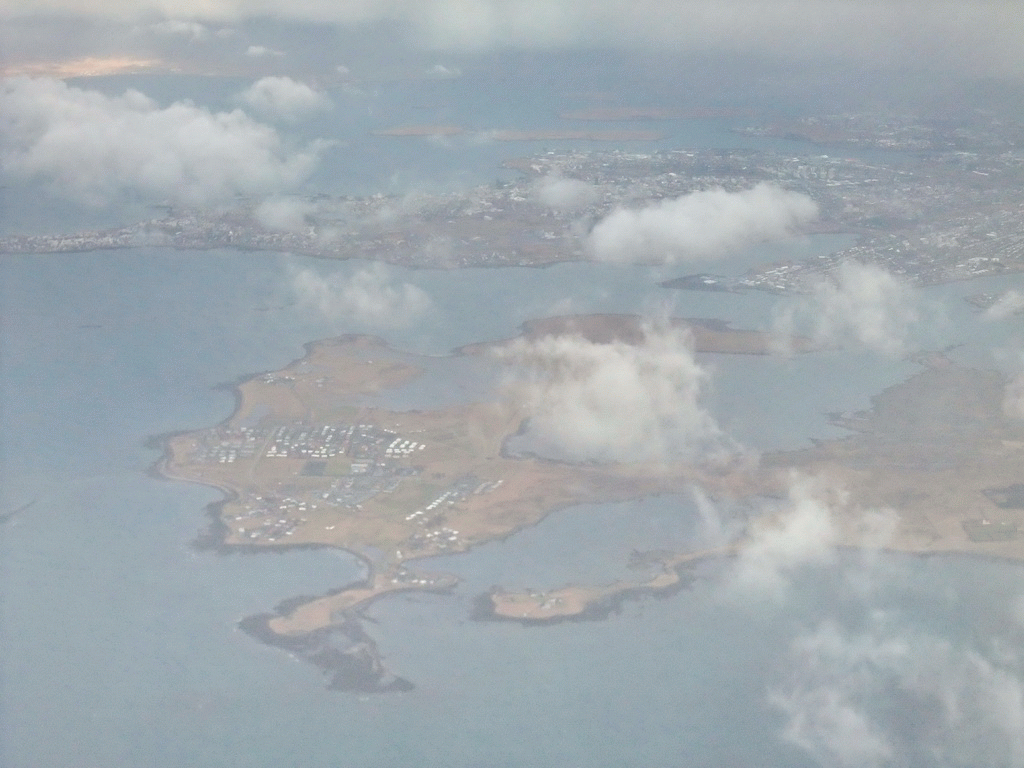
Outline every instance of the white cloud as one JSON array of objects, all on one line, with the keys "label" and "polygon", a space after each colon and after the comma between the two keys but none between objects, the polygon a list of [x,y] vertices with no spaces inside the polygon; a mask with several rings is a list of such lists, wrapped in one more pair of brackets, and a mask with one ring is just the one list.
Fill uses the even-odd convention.
[{"label": "white cloud", "polygon": [[446,79],[460,77],[462,73],[460,69],[456,67],[450,67],[440,64],[435,64],[424,71],[428,77]]},{"label": "white cloud", "polygon": [[782,239],[791,236],[817,216],[817,206],[808,196],[762,182],[751,189],[735,192],[718,189],[694,192],[677,198],[659,201],[638,209],[617,208],[594,226],[587,240],[587,248],[592,256],[600,261],[668,263],[721,256],[759,241]]},{"label": "white cloud", "polygon": [[695,485],[691,487],[691,493],[699,518],[698,534],[700,541],[709,547],[721,547],[727,545],[736,531],[731,530],[734,526],[727,525],[718,507],[701,488]]},{"label": "white cloud", "polygon": [[313,113],[330,109],[332,105],[330,98],[306,84],[284,76],[268,76],[257,81],[238,95],[238,100],[267,118],[294,121]]},{"label": "white cloud", "polygon": [[193,40],[198,40],[206,38],[209,34],[209,30],[205,25],[193,20],[168,19],[163,21],[149,25],[146,29],[160,35],[180,36],[189,38]]},{"label": "white cloud", "polygon": [[594,202],[598,196],[598,190],[593,185],[581,180],[556,176],[546,176],[535,183],[534,188],[534,195],[540,203],[553,209],[570,211],[582,209]]},{"label": "white cloud", "polygon": [[690,335],[683,330],[646,328],[641,343],[633,345],[621,342],[597,343],[572,335],[520,338],[495,351],[495,357],[511,365],[514,375],[511,391],[528,415],[525,438],[541,454],[570,459],[599,461],[718,460],[735,457],[740,450],[722,431],[701,402],[710,374],[695,361]]},{"label": "white cloud", "polygon": [[866,768],[870,766],[890,765],[893,751],[884,734],[857,708],[843,698],[840,693],[827,687],[774,696],[772,700],[789,718],[783,738],[810,753],[821,765],[842,768]]},{"label": "white cloud", "polygon": [[1003,412],[1006,417],[1016,419],[1024,419],[1024,374],[1019,374],[1007,382],[1004,388],[1004,393],[1002,407]]},{"label": "white cloud", "polygon": [[[1002,409],[1004,416],[1011,419],[1024,419],[1024,373],[1019,372],[1014,375],[1008,377],[1004,386]],[[1018,371],[1024,366],[1024,355],[1017,353],[1016,367]]]},{"label": "white cloud", "polygon": [[106,203],[126,192],[187,204],[207,204],[228,200],[237,195],[266,195],[297,186],[314,170],[322,145],[316,144],[291,153],[279,134],[272,127],[256,122],[240,111],[214,113],[185,101],[162,107],[135,90],[116,97],[74,87],[50,78],[7,78],[0,85],[0,166],[11,177],[43,181],[65,196],[96,204]]},{"label": "white cloud", "polygon": [[[821,477],[792,476],[789,501],[754,522],[724,578],[729,594],[748,595],[762,604],[764,598],[787,599],[787,620],[799,623],[808,612],[809,622],[795,632],[784,657],[774,661],[767,700],[785,717],[779,737],[802,750],[824,768],[885,768],[915,765],[1024,765],[1024,688],[1014,605],[1007,605],[1005,617],[989,616],[990,627],[1005,626],[1007,635],[954,641],[935,634],[933,624],[922,625],[906,607],[921,590],[935,587],[916,569],[879,557],[878,549],[892,543],[898,517],[890,510],[860,510],[850,505],[848,496]],[[840,555],[839,547],[847,544],[863,548]]]},{"label": "white cloud", "polygon": [[284,57],[284,52],[259,45],[249,45],[245,52],[246,56],[257,58],[264,57]]},{"label": "white cloud", "polygon": [[777,339],[785,339],[801,333],[809,335],[816,343],[824,345],[854,345],[892,356],[907,354],[911,329],[922,321],[921,304],[913,289],[880,266],[849,261],[840,265],[836,273],[813,284],[808,295],[785,302],[776,308],[774,326]]},{"label": "white cloud", "polygon": [[1014,289],[1010,289],[1000,296],[997,301],[986,310],[983,316],[986,320],[1002,320],[1024,312],[1024,294]]},{"label": "white cloud", "polygon": [[302,232],[308,229],[310,225],[307,218],[317,210],[316,203],[301,198],[274,196],[263,201],[255,208],[254,215],[257,221],[264,227],[271,230],[294,232]]},{"label": "white cloud", "polygon": [[1024,354],[1020,349],[1012,348],[997,348],[992,351],[999,367],[1004,373],[1002,412],[1006,418],[1024,420]]},{"label": "white cloud", "polygon": [[300,305],[331,321],[351,321],[361,325],[384,328],[405,326],[424,314],[433,306],[429,294],[413,284],[393,282],[382,265],[374,264],[349,275],[337,273],[324,277],[310,269],[299,270],[292,279],[292,289]]}]

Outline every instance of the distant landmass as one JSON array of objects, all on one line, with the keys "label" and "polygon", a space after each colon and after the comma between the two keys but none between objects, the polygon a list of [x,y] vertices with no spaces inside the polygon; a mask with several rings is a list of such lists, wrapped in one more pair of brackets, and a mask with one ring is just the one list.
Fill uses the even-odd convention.
[{"label": "distant landmass", "polygon": [[693,109],[689,110],[651,107],[597,107],[563,112],[558,115],[561,119],[584,121],[647,121],[728,118],[750,117],[755,113],[751,110],[725,109]]},{"label": "distant landmass", "polygon": [[666,138],[665,134],[656,131],[638,130],[596,130],[550,129],[535,130],[521,129],[503,129],[469,130],[459,126],[408,125],[375,130],[371,133],[378,136],[409,137],[438,136],[443,137],[468,134],[495,141],[509,142],[522,141],[566,141],[575,140],[609,142],[634,141],[655,141]]},{"label": "distant landmass", "polygon": [[[533,340],[543,336],[558,336],[575,335],[594,343],[620,342],[635,345],[643,342],[647,322],[643,318],[633,315],[594,314],[558,316],[528,321],[523,324],[521,337]],[[774,350],[771,335],[761,331],[732,329],[722,320],[670,318],[664,322],[667,327],[686,330],[692,337],[695,352],[764,355]],[[473,355],[501,345],[507,342],[485,342],[464,346],[458,351]],[[811,349],[810,339],[796,337],[791,340],[794,351],[802,352]]]}]

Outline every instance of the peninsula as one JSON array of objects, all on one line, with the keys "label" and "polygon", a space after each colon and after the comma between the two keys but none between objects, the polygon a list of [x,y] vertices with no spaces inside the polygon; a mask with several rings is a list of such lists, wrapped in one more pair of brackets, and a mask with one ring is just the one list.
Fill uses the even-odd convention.
[{"label": "peninsula", "polygon": [[[696,483],[715,492],[748,495],[751,478],[722,466],[632,463],[579,465],[505,453],[505,441],[519,430],[526,415],[513,401],[476,402],[428,411],[394,411],[370,404],[375,394],[404,385],[424,373],[421,368],[369,336],[347,336],[308,344],[306,355],[281,370],[252,376],[236,384],[236,411],[218,427],[167,436],[159,471],[167,477],[221,488],[226,498],[210,508],[211,526],[199,541],[209,548],[258,551],[300,546],[342,548],[359,556],[367,566],[366,580],[329,594],[288,601],[272,613],[247,619],[242,627],[264,641],[290,649],[331,672],[334,686],[367,690],[368,668],[378,669],[384,686],[391,684],[364,636],[353,631],[359,611],[379,596],[400,590],[447,591],[457,582],[450,574],[418,572],[409,562],[426,557],[460,552],[535,524],[552,511],[577,504],[635,499],[654,494],[683,492]],[[526,325],[525,334],[576,334],[601,343],[638,343],[639,317],[599,315],[548,319]],[[763,333],[730,329],[716,322],[675,319],[673,325],[689,329],[700,351],[763,354],[769,349]],[[338,633],[359,651],[336,656]],[[487,354],[487,345],[475,345],[460,354]],[[353,657],[363,658],[352,676]],[[657,578],[649,587],[670,586]],[[594,602],[596,595],[570,603]]]},{"label": "peninsula", "polygon": [[[390,674],[360,621],[362,610],[381,596],[402,591],[447,592],[458,585],[455,575],[415,569],[416,559],[460,552],[536,524],[552,511],[579,504],[628,500],[700,488],[711,497],[737,500],[784,496],[793,470],[827,478],[848,491],[849,504],[838,511],[836,545],[863,546],[862,512],[873,507],[893,510],[895,530],[883,546],[910,553],[970,553],[1024,560],[1024,538],[1020,532],[1024,493],[1018,470],[1024,455],[1024,423],[1007,403],[1009,382],[999,373],[962,367],[940,353],[920,356],[921,373],[877,395],[869,411],[831,415],[832,422],[851,431],[850,438],[818,442],[809,449],[764,454],[758,467],[742,461],[721,463],[567,463],[505,452],[505,442],[519,431],[527,414],[516,402],[500,398],[427,410],[397,411],[374,404],[375,397],[426,375],[414,356],[402,356],[371,336],[346,336],[308,344],[306,355],[282,369],[249,377],[236,385],[236,411],[217,427],[167,436],[159,471],[166,477],[216,486],[225,498],[210,508],[211,525],[199,542],[221,550],[271,551],[289,547],[335,547],[355,553],[366,564],[366,579],[323,595],[292,598],[272,612],[247,618],[240,626],[253,636],[301,656],[330,674],[332,688],[363,691],[405,690],[412,683]],[[701,551],[661,552],[645,559],[645,576],[601,586],[571,584],[543,590],[498,586],[476,600],[475,618],[537,624],[605,617],[627,598],[672,593],[689,583],[688,569],[698,561],[736,554],[756,531],[778,524],[779,509],[751,515],[735,538]],[[642,339],[640,318],[624,315],[550,317],[524,324],[524,338],[569,334],[596,344],[637,344]],[[696,351],[763,355],[770,350],[766,335],[712,321],[672,319],[671,326],[687,328]],[[460,355],[490,355],[508,341],[462,347]]]}]

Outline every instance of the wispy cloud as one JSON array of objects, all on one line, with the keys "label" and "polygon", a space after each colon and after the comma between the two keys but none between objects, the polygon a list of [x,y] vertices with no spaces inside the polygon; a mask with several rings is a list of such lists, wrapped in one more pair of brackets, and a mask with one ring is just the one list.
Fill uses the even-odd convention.
[{"label": "wispy cloud", "polygon": [[733,588],[743,592],[780,597],[784,594],[791,572],[807,565],[826,566],[834,561],[838,532],[828,502],[819,496],[828,489],[821,483],[807,478],[799,478],[791,485],[789,502],[784,512],[771,518],[767,524],[756,525],[749,540],[741,549],[730,578]]},{"label": "wispy cloud", "polygon": [[542,204],[556,210],[572,211],[582,209],[594,202],[598,196],[598,189],[593,185],[581,180],[557,176],[547,176],[534,183],[534,196]]},{"label": "wispy cloud", "polygon": [[821,765],[855,768],[880,768],[896,765],[1021,765],[1024,760],[1024,697],[1019,660],[994,660],[989,652],[958,644],[909,625],[897,612],[874,610],[860,627],[850,627],[829,618],[793,639],[786,661],[788,672],[772,689],[769,700],[787,717],[781,738],[803,749]]},{"label": "wispy cloud", "polygon": [[1002,409],[1005,416],[1015,419],[1024,419],[1024,374],[1018,374],[1007,381],[1004,390]]},{"label": "wispy cloud", "polygon": [[[792,475],[788,499],[754,522],[723,577],[724,595],[750,597],[757,606],[767,598],[781,608],[794,608],[788,619],[797,627],[782,657],[773,663],[767,699],[785,718],[778,737],[800,749],[824,768],[885,768],[918,765],[1024,765],[1024,658],[1015,649],[1018,644],[1012,605],[1006,605],[1003,618],[988,617],[1004,634],[956,640],[940,635],[905,610],[906,603],[928,588],[907,564],[881,558],[879,549],[894,544],[899,519],[894,511],[862,509],[851,503],[848,494],[822,476]],[[807,589],[815,589],[813,609],[803,604]],[[839,550],[846,545],[859,547],[857,552]],[[826,601],[816,590],[828,589]]]},{"label": "wispy cloud", "polygon": [[295,197],[273,196],[260,203],[254,210],[254,217],[266,229],[290,232],[301,232],[307,230],[310,225],[310,218],[318,209],[317,205],[311,201],[301,198]]},{"label": "wispy cloud", "polygon": [[291,282],[291,288],[301,307],[314,312],[327,320],[341,322],[346,321],[374,328],[386,328],[406,326],[430,310],[432,302],[428,293],[414,285],[393,280],[384,266],[375,264],[358,270],[351,274],[340,272],[324,276],[310,269],[302,269],[295,273]]},{"label": "wispy cloud", "polygon": [[869,349],[885,355],[900,356],[908,353],[911,330],[922,322],[921,302],[913,289],[880,266],[849,261],[840,265],[836,273],[822,278],[810,286],[808,295],[783,301],[775,308],[774,329],[779,339],[793,338],[797,334],[809,335],[817,344],[831,346],[851,346]]},{"label": "wispy cloud", "polygon": [[999,297],[997,301],[988,308],[983,315],[986,320],[1002,320],[1017,314],[1024,312],[1024,294],[1016,290],[1012,289],[1007,291]]},{"label": "wispy cloud", "polygon": [[210,34],[209,28],[205,25],[193,20],[169,19],[152,24],[140,29],[160,35],[179,36],[194,40],[201,40],[207,38]]},{"label": "wispy cloud", "polygon": [[426,69],[424,74],[428,77],[442,79],[448,79],[460,77],[462,74],[461,70],[457,67],[446,66],[438,63],[433,65]]},{"label": "wispy cloud", "polygon": [[253,58],[274,57],[281,57],[286,56],[284,52],[279,50],[270,48],[262,45],[254,44],[247,47],[245,55]]}]

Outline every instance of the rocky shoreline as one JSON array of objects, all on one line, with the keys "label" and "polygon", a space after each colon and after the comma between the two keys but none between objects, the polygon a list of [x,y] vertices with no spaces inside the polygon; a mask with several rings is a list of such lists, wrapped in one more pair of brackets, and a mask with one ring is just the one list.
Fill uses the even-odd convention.
[{"label": "rocky shoreline", "polygon": [[239,622],[238,627],[249,636],[267,645],[282,649],[316,667],[329,677],[328,690],[359,693],[386,693],[411,691],[416,687],[411,681],[390,672],[385,666],[376,642],[365,632],[358,617],[352,613],[347,613],[341,622],[311,632],[298,635],[281,635],[269,628],[270,621],[287,613],[289,605],[294,605],[295,598],[279,605],[274,613],[264,613],[247,617]]}]

